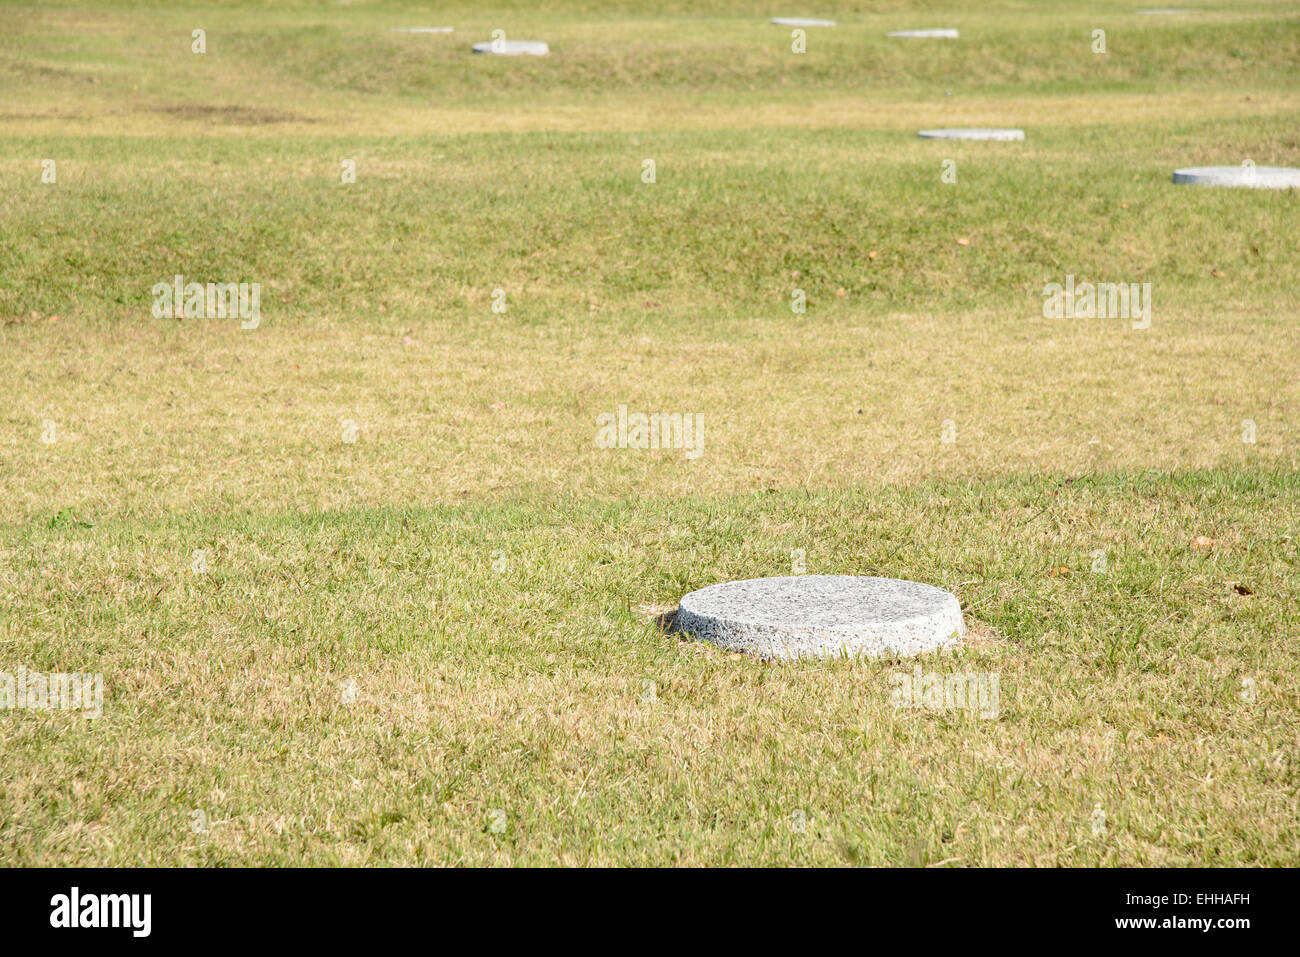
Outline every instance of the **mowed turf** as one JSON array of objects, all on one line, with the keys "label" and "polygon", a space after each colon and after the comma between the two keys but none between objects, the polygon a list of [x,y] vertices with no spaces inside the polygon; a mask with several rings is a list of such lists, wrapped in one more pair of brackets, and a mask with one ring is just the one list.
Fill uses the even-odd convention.
[{"label": "mowed turf", "polygon": [[[0,709],[0,863],[1053,864],[1296,864],[1300,859],[1299,602],[1300,194],[1173,187],[1179,165],[1300,165],[1300,13],[1284,2],[1218,7],[1186,17],[1135,17],[1129,4],[836,5],[801,12],[839,19],[796,56],[771,10],[752,4],[565,4],[428,11],[424,4],[4,5],[0,65],[0,669],[104,674],[103,716]],[[917,661],[765,663],[660,633],[656,620],[685,592],[722,579],[790,573],[799,562],[811,573],[880,574],[934,582],[961,597],[972,634],[955,652],[920,660],[924,673],[998,675],[999,714],[894,708],[895,681]],[[151,287],[180,273],[188,280],[262,283],[261,320],[153,318]],[[1151,321],[1043,318],[1043,285],[1076,281],[1151,283]],[[702,415],[702,452],[598,448],[596,417],[618,409]],[[919,142],[920,127],[1023,126],[1025,143]],[[552,44],[546,59],[473,57],[468,47],[496,30]],[[960,41],[886,40],[887,29],[958,26]],[[454,24],[451,36],[392,33],[388,29]],[[206,29],[207,54],[190,53],[192,29]]]}]

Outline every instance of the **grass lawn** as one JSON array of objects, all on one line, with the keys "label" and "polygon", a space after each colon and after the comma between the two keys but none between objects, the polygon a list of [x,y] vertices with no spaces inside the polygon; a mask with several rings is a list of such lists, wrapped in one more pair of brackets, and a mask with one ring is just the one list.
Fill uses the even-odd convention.
[{"label": "grass lawn", "polygon": [[[1300,192],[1174,187],[1172,169],[1198,165],[1300,166],[1300,12],[1291,1],[1188,3],[1190,16],[1134,16],[1135,3],[835,3],[779,10],[747,1],[510,4],[33,2],[0,2],[0,671],[103,674],[103,714],[0,707],[0,864],[1300,865]],[[685,592],[722,580],[802,571],[915,578],[957,593],[971,630],[954,650],[913,660],[764,662],[660,631],[658,620]],[[1044,284],[1078,282],[1150,283],[1150,327],[1123,318],[1044,318]],[[154,285],[184,281],[261,283],[260,320],[154,317]],[[699,415],[700,452],[598,447],[597,418],[620,409]],[[998,713],[895,706],[896,683],[914,670],[998,676]],[[926,142],[915,131],[938,126],[1022,126],[1025,142]],[[494,30],[551,44],[547,58],[472,56]],[[771,15],[832,16],[799,55]],[[888,40],[890,29],[957,26],[960,40]],[[442,24],[452,35],[392,32]]]}]

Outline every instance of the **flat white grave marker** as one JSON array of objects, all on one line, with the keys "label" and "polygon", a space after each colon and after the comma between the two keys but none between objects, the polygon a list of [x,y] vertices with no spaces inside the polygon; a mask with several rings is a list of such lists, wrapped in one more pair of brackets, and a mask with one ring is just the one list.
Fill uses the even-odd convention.
[{"label": "flat white grave marker", "polygon": [[548,43],[536,41],[518,41],[494,40],[473,44],[473,52],[477,54],[501,55],[508,56],[527,55],[542,56],[549,54]]},{"label": "flat white grave marker", "polygon": [[1300,188],[1300,169],[1281,167],[1258,167],[1248,164],[1236,166],[1199,167],[1174,170],[1173,179],[1174,184],[1229,187],[1264,188]]},{"label": "flat white grave marker", "polygon": [[930,29],[908,30],[890,32],[885,35],[889,37],[918,38],[958,38],[959,34],[957,29],[939,28],[941,29]]},{"label": "flat white grave marker", "polygon": [[837,23],[832,20],[809,18],[787,17],[772,18],[771,23],[777,25],[797,27],[834,27]]},{"label": "flat white grave marker", "polygon": [[918,137],[929,139],[962,140],[983,140],[1016,141],[1025,139],[1024,130],[1009,128],[950,128],[946,129],[923,130],[918,132]]},{"label": "flat white grave marker", "polygon": [[672,629],[735,650],[778,659],[900,655],[914,655],[952,643],[966,631],[958,598],[945,590],[922,583],[878,577],[801,575],[726,582],[694,591],[682,597]]}]

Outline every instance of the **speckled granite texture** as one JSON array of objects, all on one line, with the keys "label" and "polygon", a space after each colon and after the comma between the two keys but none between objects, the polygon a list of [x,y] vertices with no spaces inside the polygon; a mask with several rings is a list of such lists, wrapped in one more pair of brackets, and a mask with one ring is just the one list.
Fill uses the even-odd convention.
[{"label": "speckled granite texture", "polygon": [[953,594],[931,585],[894,579],[852,576],[789,576],[726,582],[692,592],[682,598],[672,629],[728,648],[770,658],[915,655],[953,642],[965,632],[959,601]]}]

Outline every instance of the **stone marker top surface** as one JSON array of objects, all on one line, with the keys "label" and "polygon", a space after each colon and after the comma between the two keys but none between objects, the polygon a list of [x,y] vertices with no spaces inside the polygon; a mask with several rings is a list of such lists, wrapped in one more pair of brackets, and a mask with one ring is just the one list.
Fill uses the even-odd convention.
[{"label": "stone marker top surface", "polygon": [[998,140],[1002,141],[1023,140],[1025,136],[1023,129],[1003,128],[951,128],[947,129],[923,130],[918,132],[918,137],[932,139],[973,140]]},{"label": "stone marker top surface", "polygon": [[547,55],[550,51],[547,43],[539,41],[523,41],[493,40],[473,44],[473,52],[480,54],[503,55]]},{"label": "stone marker top surface", "polygon": [[1180,184],[1258,188],[1285,188],[1300,187],[1300,169],[1295,168],[1240,165],[1236,166],[1199,167],[1174,170],[1173,183]]},{"label": "stone marker top surface", "polygon": [[959,38],[958,30],[947,28],[938,28],[936,29],[925,29],[894,31],[885,34],[889,37],[924,38]]},{"label": "stone marker top surface", "polygon": [[776,17],[771,20],[771,23],[777,25],[801,27],[833,27],[837,24],[834,20],[794,17]]},{"label": "stone marker top surface", "polygon": [[675,629],[721,645],[777,658],[830,657],[845,654],[912,654],[942,646],[964,632],[959,601],[950,592],[922,583],[878,577],[801,575],[733,581],[709,586],[682,597],[676,618]]},{"label": "stone marker top surface", "polygon": [[704,612],[732,621],[781,626],[857,629],[864,623],[901,622],[928,614],[936,602],[951,596],[948,592],[927,584],[896,579],[850,576],[801,575],[732,581],[705,587],[684,597],[681,605],[697,613]]}]

